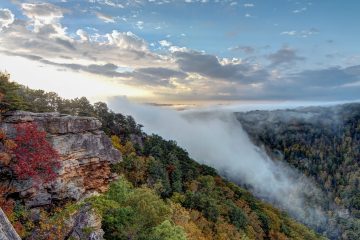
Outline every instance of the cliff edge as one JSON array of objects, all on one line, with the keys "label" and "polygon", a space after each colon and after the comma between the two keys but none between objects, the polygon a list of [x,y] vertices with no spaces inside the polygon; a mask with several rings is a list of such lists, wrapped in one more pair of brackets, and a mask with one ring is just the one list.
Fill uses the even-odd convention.
[{"label": "cliff edge", "polygon": [[117,177],[110,170],[110,165],[118,162],[122,160],[121,153],[113,147],[111,141],[101,129],[101,122],[95,118],[89,117],[85,117],[71,116],[58,113],[36,113],[21,111],[15,111],[4,114],[0,127],[10,139],[16,136],[15,125],[26,122],[33,122],[37,124],[38,129],[47,133],[47,140],[60,155],[60,166],[57,179],[51,183],[45,184],[39,187],[34,187],[31,181],[16,181],[14,193],[24,200],[25,204],[30,207],[38,207],[51,204],[56,201],[69,200],[78,200],[95,193],[100,193],[106,191],[111,181]]}]

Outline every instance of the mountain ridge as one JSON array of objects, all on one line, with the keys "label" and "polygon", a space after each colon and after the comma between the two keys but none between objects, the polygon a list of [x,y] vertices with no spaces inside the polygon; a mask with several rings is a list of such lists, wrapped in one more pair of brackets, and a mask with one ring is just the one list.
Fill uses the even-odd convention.
[{"label": "mountain ridge", "polygon": [[348,103],[333,106],[321,107],[308,107],[292,109],[274,110],[262,110],[234,113],[242,126],[256,145],[263,147],[272,158],[290,165],[316,182],[318,187],[325,193],[326,197],[322,203],[323,207],[329,211],[338,212],[338,216],[333,219],[340,227],[343,234],[342,238],[357,239],[360,235],[359,207],[357,203],[360,195],[358,184],[360,174],[359,169],[360,109],[360,103]]}]

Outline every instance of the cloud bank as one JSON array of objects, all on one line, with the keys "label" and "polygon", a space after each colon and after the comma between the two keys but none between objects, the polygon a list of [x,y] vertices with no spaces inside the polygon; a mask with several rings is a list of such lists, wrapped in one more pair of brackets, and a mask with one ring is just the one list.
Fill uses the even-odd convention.
[{"label": "cloud bank", "polygon": [[[299,65],[305,66],[310,59],[299,50],[284,43],[282,47],[275,49],[268,45],[261,47],[240,44],[226,49],[235,57],[223,56],[181,46],[181,41],[174,41],[170,38],[146,39],[149,25],[155,25],[138,18],[141,6],[154,5],[172,5],[176,1],[127,1],[93,0],[84,4],[84,8],[76,4],[71,8],[69,3],[55,4],[43,2],[14,1],[18,11],[18,17],[9,9],[0,9],[0,55],[19,56],[44,65],[55,66],[58,70],[96,75],[110,82],[135,87],[152,93],[158,102],[212,101],[255,100],[316,100],[320,101],[351,100],[360,99],[360,78],[359,65],[331,66],[307,69]],[[128,17],[116,16],[117,11],[121,12],[125,9],[131,9],[134,30],[116,29],[116,24],[121,21],[125,22],[130,21]],[[69,24],[68,19],[76,13],[80,13],[79,22],[91,20],[97,28],[92,26],[76,28],[77,24]],[[321,32],[315,28],[305,31],[284,31],[281,35],[310,35]],[[204,4],[212,4],[208,1],[196,0],[181,3],[188,7]],[[259,7],[251,3],[245,3],[239,7],[250,9]],[[219,7],[231,4],[233,1],[223,0],[216,3]],[[131,31],[144,31],[143,35]],[[1,67],[6,69],[6,63]]]}]

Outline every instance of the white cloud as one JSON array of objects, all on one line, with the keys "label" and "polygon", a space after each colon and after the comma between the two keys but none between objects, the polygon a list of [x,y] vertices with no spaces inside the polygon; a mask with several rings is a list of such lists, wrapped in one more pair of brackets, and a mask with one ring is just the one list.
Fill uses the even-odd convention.
[{"label": "white cloud", "polygon": [[308,30],[295,31],[297,30],[285,31],[281,32],[280,35],[286,35],[291,36],[302,37],[304,38],[309,37],[313,35],[315,35],[319,33],[319,30],[315,28],[312,28]]},{"label": "white cloud", "polygon": [[242,5],[246,8],[250,8],[256,6],[252,3],[246,3]]},{"label": "white cloud", "polygon": [[291,31],[284,31],[279,34],[284,35],[286,35],[293,36],[297,34],[297,31],[293,30]]},{"label": "white cloud", "polygon": [[124,5],[117,0],[87,0],[91,3],[96,3],[102,5],[108,6],[116,8],[124,8]]},{"label": "white cloud", "polygon": [[105,0],[104,3],[105,4],[112,7],[123,8],[125,7],[121,4],[119,3],[114,2],[116,1],[109,0]]},{"label": "white cloud", "polygon": [[159,44],[163,47],[169,47],[173,44],[172,43],[166,40],[163,40],[159,41]]},{"label": "white cloud", "polygon": [[65,13],[69,12],[68,10],[64,9],[52,4],[48,3],[24,3],[20,5],[23,13],[29,20],[27,23],[28,26],[32,28],[33,31],[42,35],[47,36],[51,38],[60,38],[69,40],[66,33],[66,28],[60,24],[60,19],[62,19]]},{"label": "white cloud", "polygon": [[110,44],[115,45],[123,49],[138,50],[146,51],[147,49],[147,45],[145,41],[137,36],[131,32],[119,32],[115,30],[110,34],[106,35]]},{"label": "white cloud", "polygon": [[60,23],[43,25],[36,31],[28,25],[33,23],[17,20],[2,32],[0,39],[0,51],[5,52],[10,55],[21,56],[37,61],[41,60],[43,62],[65,64],[106,64],[110,63],[119,66],[127,66],[136,68],[138,66],[146,67],[169,66],[168,60],[163,56],[152,52],[148,49],[146,41],[130,32],[123,32],[113,31],[109,33],[101,34],[92,30],[87,32],[82,29],[78,29],[75,35],[69,34],[64,31],[62,36],[57,33],[56,28],[65,29]]},{"label": "white cloud", "polygon": [[143,29],[144,27],[144,22],[142,21],[137,21],[136,25],[139,29]]},{"label": "white cloud", "polygon": [[49,24],[57,24],[61,18],[62,18],[65,11],[65,10],[59,7],[52,4],[46,3],[33,4],[31,3],[22,3],[21,6],[24,15],[31,19],[31,20],[35,27],[37,27]]},{"label": "white cloud", "polygon": [[294,10],[293,13],[295,13],[295,14],[304,12],[308,9],[306,7],[302,7],[304,8]]},{"label": "white cloud", "polygon": [[85,41],[84,42],[89,40],[89,36],[88,36],[87,32],[82,29],[78,29],[76,32],[76,33],[80,38],[81,41]]},{"label": "white cloud", "polygon": [[185,52],[190,51],[185,47],[171,46],[169,49],[169,50],[171,53],[180,52]]},{"label": "white cloud", "polygon": [[10,27],[8,26],[14,22],[14,14],[8,9],[1,9],[0,7],[0,31],[4,28]]},{"label": "white cloud", "polygon": [[100,12],[97,12],[95,13],[98,18],[106,23],[115,23],[115,21],[114,17],[105,14]]}]

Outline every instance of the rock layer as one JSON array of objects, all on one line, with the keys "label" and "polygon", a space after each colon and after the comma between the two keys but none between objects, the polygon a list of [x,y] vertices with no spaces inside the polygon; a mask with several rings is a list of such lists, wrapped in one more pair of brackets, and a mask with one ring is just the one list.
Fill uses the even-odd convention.
[{"label": "rock layer", "polygon": [[15,125],[25,122],[33,122],[37,124],[38,129],[46,132],[48,141],[60,154],[60,163],[61,167],[58,171],[58,177],[54,182],[35,188],[30,181],[17,182],[16,187],[17,191],[21,197],[29,207],[36,207],[50,204],[54,201],[71,200],[78,200],[94,193],[103,192],[107,189],[109,184],[115,177],[110,170],[110,165],[118,162],[122,160],[120,152],[113,148],[110,140],[102,130],[100,121],[95,118],[89,117],[78,117],[54,113],[35,113],[20,111],[8,112],[4,117],[0,126],[10,139],[16,136]]}]

